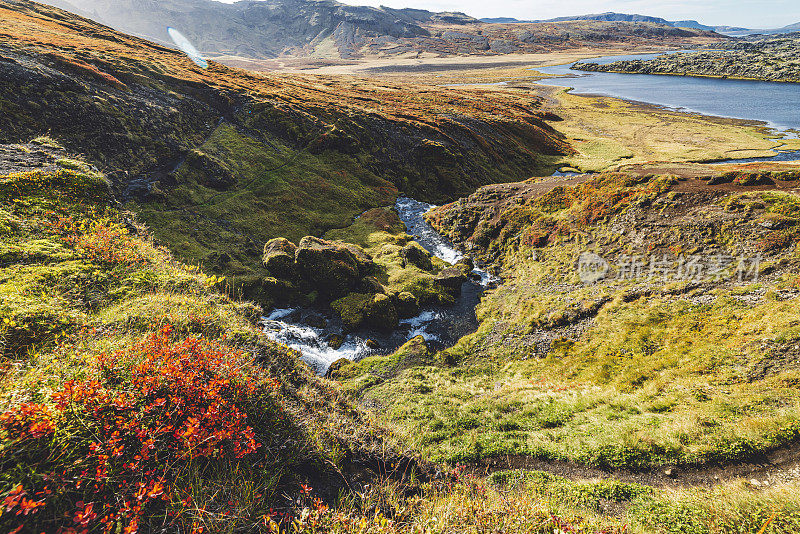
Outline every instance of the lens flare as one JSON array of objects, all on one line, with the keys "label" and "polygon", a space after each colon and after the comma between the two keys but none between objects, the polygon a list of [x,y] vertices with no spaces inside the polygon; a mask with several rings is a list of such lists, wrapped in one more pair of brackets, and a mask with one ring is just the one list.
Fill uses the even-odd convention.
[{"label": "lens flare", "polygon": [[170,37],[176,46],[182,50],[195,64],[204,69],[208,69],[208,63],[186,37],[177,30],[169,26],[167,30]]}]

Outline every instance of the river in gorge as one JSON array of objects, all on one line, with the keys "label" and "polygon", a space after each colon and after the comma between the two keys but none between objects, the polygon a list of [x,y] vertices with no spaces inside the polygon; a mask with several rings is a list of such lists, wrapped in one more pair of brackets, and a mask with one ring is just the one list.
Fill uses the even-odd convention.
[{"label": "river in gorge", "polygon": [[[795,136],[800,129],[800,84],[673,76],[573,71],[568,64],[535,69],[552,77],[538,81],[542,84],[571,87],[573,93],[587,95],[602,95],[654,104],[685,112],[761,121],[788,137]],[[324,374],[331,363],[342,358],[355,361],[372,354],[390,353],[415,336],[422,335],[432,348],[439,349],[451,346],[459,339],[478,328],[475,309],[485,289],[498,280],[485,271],[475,268],[473,279],[463,284],[461,295],[453,306],[426,307],[416,317],[402,320],[398,329],[391,333],[363,330],[347,333],[341,346],[335,349],[327,343],[329,336],[343,334],[342,322],[330,311],[308,308],[292,308],[276,309],[263,318],[264,330],[270,338],[301,352],[303,360],[320,374]],[[424,220],[423,214],[433,206],[402,196],[394,205],[408,232],[431,254],[452,265],[463,256]],[[788,161],[800,159],[800,151],[784,151],[771,158],[752,158],[720,162],[742,163],[752,161]],[[650,59],[660,54],[638,54],[623,56],[606,56],[583,61],[602,63],[628,59]]]},{"label": "river in gorge", "polygon": [[[272,310],[263,320],[264,332],[272,339],[300,352],[303,360],[319,374],[325,374],[330,364],[342,358],[356,361],[368,355],[391,353],[411,338],[422,335],[433,349],[441,349],[451,346],[463,336],[476,330],[478,325],[475,310],[485,289],[500,280],[483,270],[476,268],[471,279],[462,285],[460,296],[452,306],[434,306],[423,308],[417,316],[402,320],[398,329],[391,333],[363,329],[346,334],[342,346],[334,350],[326,340],[332,335],[341,335],[343,331],[341,321],[329,311],[309,308],[288,308]],[[423,214],[434,206],[405,197],[397,199],[395,207],[409,234],[432,255],[452,265],[463,257],[449,241],[435,231],[424,219]],[[377,344],[378,348],[368,347]]]}]

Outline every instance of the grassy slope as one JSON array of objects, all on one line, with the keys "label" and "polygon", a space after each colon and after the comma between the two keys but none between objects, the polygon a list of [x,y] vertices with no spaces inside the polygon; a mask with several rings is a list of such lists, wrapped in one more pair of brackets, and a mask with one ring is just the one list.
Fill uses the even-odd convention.
[{"label": "grassy slope", "polygon": [[[680,193],[681,183],[665,179],[646,182],[612,175],[520,202],[511,202],[492,219],[466,229],[471,242],[502,262],[505,284],[485,297],[478,310],[481,328],[431,364],[415,366],[360,394],[371,405],[385,408],[385,416],[432,458],[454,462],[510,454],[574,461],[591,465],[636,467],[738,460],[756,452],[795,442],[798,432],[797,370],[790,355],[797,333],[796,261],[793,251],[800,198],[790,193],[746,193],[742,196],[711,188],[706,193]],[[589,287],[580,284],[573,264],[579,253],[587,249],[613,259],[625,254],[691,254],[765,254],[764,273],[759,281],[717,282],[688,286],[684,283],[640,280],[613,280]],[[469,219],[470,201],[440,208],[441,218],[432,220],[458,241],[465,239],[462,222]],[[461,226],[452,227],[448,211],[460,214]],[[673,221],[667,233],[659,222],[664,216]],[[486,204],[474,201],[476,213],[485,213]],[[497,193],[486,193],[490,205]]]},{"label": "grassy slope", "polygon": [[62,11],[31,2],[0,2],[3,27],[0,33],[0,106],[0,140],[19,143],[50,130],[65,146],[103,168],[118,191],[155,231],[157,238],[181,258],[229,275],[229,281],[244,283],[256,294],[263,242],[279,235],[294,238],[348,225],[363,210],[391,203],[400,190],[430,201],[445,201],[485,183],[523,177],[553,169],[552,160],[569,149],[556,133],[541,120],[537,99],[518,95],[486,100],[473,93],[358,80],[255,74],[214,64],[202,71],[180,53],[106,28]]},{"label": "grassy slope", "polygon": [[[550,534],[555,529],[610,533],[625,532],[624,522],[632,522],[635,532],[653,532],[668,523],[671,532],[705,533],[711,513],[718,532],[753,530],[764,523],[777,502],[782,507],[773,532],[792,532],[797,525],[797,503],[790,488],[757,494],[741,484],[690,495],[611,481],[569,481],[539,472],[503,472],[486,479],[454,471],[440,481],[423,484],[392,482],[407,467],[385,442],[382,433],[341,398],[336,387],[312,377],[291,352],[264,339],[251,320],[261,312],[253,305],[232,301],[214,289],[219,280],[174,260],[151,242],[144,227],[130,225],[129,216],[110,206],[106,179],[79,159],[67,158],[46,139],[10,150],[23,160],[45,150],[47,165],[41,170],[0,176],[1,268],[3,373],[0,383],[0,494],[5,498],[0,527],[24,532],[72,527],[100,532],[106,524],[140,530],[240,532],[282,523],[293,531],[398,534],[426,531],[473,532],[494,531]],[[138,466],[131,475],[120,462],[137,462],[138,441],[115,441],[114,431],[137,421],[175,421],[159,410],[160,398],[183,399],[194,408],[205,393],[196,390],[190,397],[181,386],[220,387],[219,379],[236,384],[243,399],[222,389],[221,406],[239,406],[261,447],[238,460],[221,440],[221,453],[208,457],[195,448],[193,461],[167,455],[176,442],[161,432],[152,452],[169,466],[153,459],[146,477]],[[349,237],[390,248],[393,235],[390,214],[376,210],[369,225],[349,229]],[[358,476],[333,508],[315,500],[297,485],[307,481],[332,502],[340,473],[325,466],[339,466],[345,476]],[[223,360],[211,360],[197,383],[183,378],[214,352],[182,352],[184,338],[201,340],[200,347],[216,348]],[[387,458],[380,472],[390,477],[376,482],[353,467]],[[68,382],[87,396],[74,396],[63,410],[55,400]],[[414,364],[427,357],[410,344],[400,365]],[[131,407],[127,404],[153,379],[159,388]],[[116,445],[120,455],[98,462],[97,452]],[[170,350],[167,360],[152,359],[163,342]],[[144,496],[133,509],[121,500],[140,493]],[[365,360],[354,369],[381,366],[387,362]],[[94,474],[95,465],[106,465],[108,479]],[[173,327],[168,340],[157,334],[167,323]],[[223,422],[203,420],[213,429],[225,430]],[[102,413],[116,422],[104,431]],[[52,471],[70,473],[69,478],[47,477]],[[609,517],[629,508],[628,518]],[[286,502],[283,491],[297,499]],[[173,365],[183,374],[170,375]],[[248,382],[258,388],[247,393]]]},{"label": "grassy slope", "polygon": [[[300,482],[320,483],[319,495],[335,496],[358,462],[378,465],[389,449],[372,425],[299,362],[297,354],[267,340],[255,323],[262,313],[256,305],[231,300],[214,288],[221,280],[173,259],[167,251],[154,245],[144,227],[131,225],[129,215],[111,206],[109,185],[104,176],[79,160],[62,157],[57,150],[33,144],[12,149],[18,159],[46,150],[50,164],[43,170],[17,172],[0,177],[0,258],[2,362],[0,436],[0,493],[8,497],[0,528],[11,530],[20,522],[46,531],[78,524],[83,503],[93,502],[96,518],[85,524],[94,532],[103,516],[122,527],[141,519],[141,526],[187,528],[194,523],[216,531],[222,519],[229,530],[252,525],[271,509],[288,507],[280,491],[297,494]],[[193,417],[209,436],[193,445],[190,433],[177,442],[157,428],[149,427],[154,440],[151,459],[137,448],[142,435],[126,434],[127,424],[190,425]],[[259,448],[234,455],[237,439],[247,439],[242,427],[227,438],[225,432],[237,421],[249,428]],[[148,493],[138,511],[121,502],[144,487]],[[35,503],[27,515],[18,515],[24,502],[11,502],[21,490]],[[61,391],[86,391],[67,395],[67,405],[58,405]],[[129,470],[121,462],[152,462]],[[204,443],[216,443],[217,452],[203,452]],[[106,415],[116,421],[110,429],[101,425]],[[238,420],[225,410],[238,410],[245,419]],[[89,474],[104,464],[107,475]],[[118,450],[104,461],[97,453]],[[163,398],[174,405],[162,413]],[[203,407],[205,396],[216,404]],[[211,414],[228,413],[217,421]],[[66,479],[52,476],[65,470]],[[163,494],[154,487],[163,483]]]}]

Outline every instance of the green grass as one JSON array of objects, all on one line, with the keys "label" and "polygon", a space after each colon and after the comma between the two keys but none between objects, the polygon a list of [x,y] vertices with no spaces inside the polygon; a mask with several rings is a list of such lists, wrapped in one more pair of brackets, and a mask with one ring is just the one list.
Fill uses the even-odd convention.
[{"label": "green grass", "polygon": [[[184,394],[193,399],[192,389],[179,390],[180,380],[218,380],[208,393],[254,380],[254,394],[224,393],[224,401],[236,403],[259,439],[261,454],[242,462],[221,445],[221,453],[189,463],[180,455],[165,466],[170,488],[165,503],[149,501],[143,522],[154,528],[180,517],[179,525],[191,525],[194,520],[210,529],[222,528],[220,510],[227,510],[226,525],[253,525],[278,504],[276,496],[284,491],[295,493],[310,477],[337,480],[334,467],[352,453],[376,458],[392,448],[381,429],[374,426],[299,360],[299,354],[268,340],[256,322],[264,312],[256,304],[233,300],[220,290],[221,279],[174,259],[167,250],[155,244],[144,226],[131,224],[132,214],[114,209],[104,175],[82,171],[78,164],[50,173],[36,171],[0,176],[0,348],[0,494],[5,498],[21,484],[29,497],[45,502],[42,509],[24,519],[44,531],[55,525],[69,526],[84,502],[95,501],[95,512],[117,510],[126,495],[125,467],[109,459],[110,479],[120,482],[119,495],[101,480],[83,487],[52,478],[54,470],[86,469],[94,473],[92,444],[111,427],[97,422],[115,410],[110,399],[134,398],[139,389],[130,378],[145,368],[145,380],[166,380],[152,392],[170,399]],[[144,367],[154,338],[168,325],[175,344],[189,338],[224,355],[198,374],[176,372],[174,380],[167,377],[178,360],[154,360]],[[14,423],[16,417],[25,422],[30,406],[50,412],[55,429],[44,438],[27,437]],[[55,396],[71,384],[95,392],[63,409]],[[155,399],[148,397],[129,409],[118,408],[120,419],[150,420],[146,412],[130,415]],[[19,518],[13,511],[0,517],[0,529],[15,530]],[[160,475],[137,473],[147,485]],[[170,454],[159,442],[155,456]],[[179,365],[195,365],[193,357]],[[204,418],[214,410],[193,415]],[[119,525],[136,515],[131,511]],[[125,455],[132,450],[126,440]]]},{"label": "green grass", "polygon": [[204,180],[206,175],[186,164],[177,171],[178,185],[151,202],[137,206],[136,210],[153,231],[156,237],[184,260],[227,275],[231,286],[240,289],[243,284],[248,294],[258,297],[257,286],[266,274],[260,264],[262,244],[277,235],[296,241],[306,235],[319,235],[331,228],[346,227],[368,207],[394,202],[397,192],[391,184],[358,168],[358,162],[330,151],[314,155],[276,143],[262,143],[239,133],[231,126],[222,124],[198,150],[218,161],[223,161],[237,181],[233,188],[221,190],[212,187]]},{"label": "green grass", "polygon": [[[783,355],[798,340],[800,301],[795,295],[797,263],[791,242],[768,252],[762,266],[769,279],[717,282],[688,291],[686,283],[611,278],[594,286],[581,284],[575,265],[577,256],[588,248],[613,261],[622,254],[645,254],[651,242],[657,255],[691,251],[690,246],[701,243],[710,250],[731,244],[756,255],[772,231],[756,223],[777,214],[793,219],[798,195],[769,192],[703,200],[686,220],[665,231],[659,226],[637,224],[638,233],[626,233],[626,221],[668,217],[679,197],[669,191],[678,182],[657,178],[642,183],[620,176],[602,177],[567,191],[562,189],[507,209],[486,247],[500,254],[505,283],[485,297],[478,308],[479,330],[436,358],[375,382],[367,370],[345,380],[345,388],[352,388],[407,440],[436,461],[456,463],[506,455],[523,455],[608,467],[645,467],[654,465],[738,461],[755,453],[793,443],[800,435],[800,399],[796,388],[800,373]],[[524,239],[531,228],[549,234],[549,242],[537,248]],[[543,343],[551,348],[546,355],[538,349]]]}]

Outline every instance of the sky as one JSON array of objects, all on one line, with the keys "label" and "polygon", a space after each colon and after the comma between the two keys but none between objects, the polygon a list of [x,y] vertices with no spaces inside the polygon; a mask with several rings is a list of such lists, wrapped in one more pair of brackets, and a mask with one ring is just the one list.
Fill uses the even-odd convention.
[{"label": "sky", "polygon": [[751,28],[777,28],[800,21],[800,0],[583,0],[369,0],[339,0],[352,5],[385,5],[395,8],[411,7],[437,11],[460,11],[475,17],[513,17],[521,19],[544,19],[562,16],[579,15],[612,11],[624,13],[634,13],[660,17],[670,20],[697,20],[704,24],[741,26]]}]

